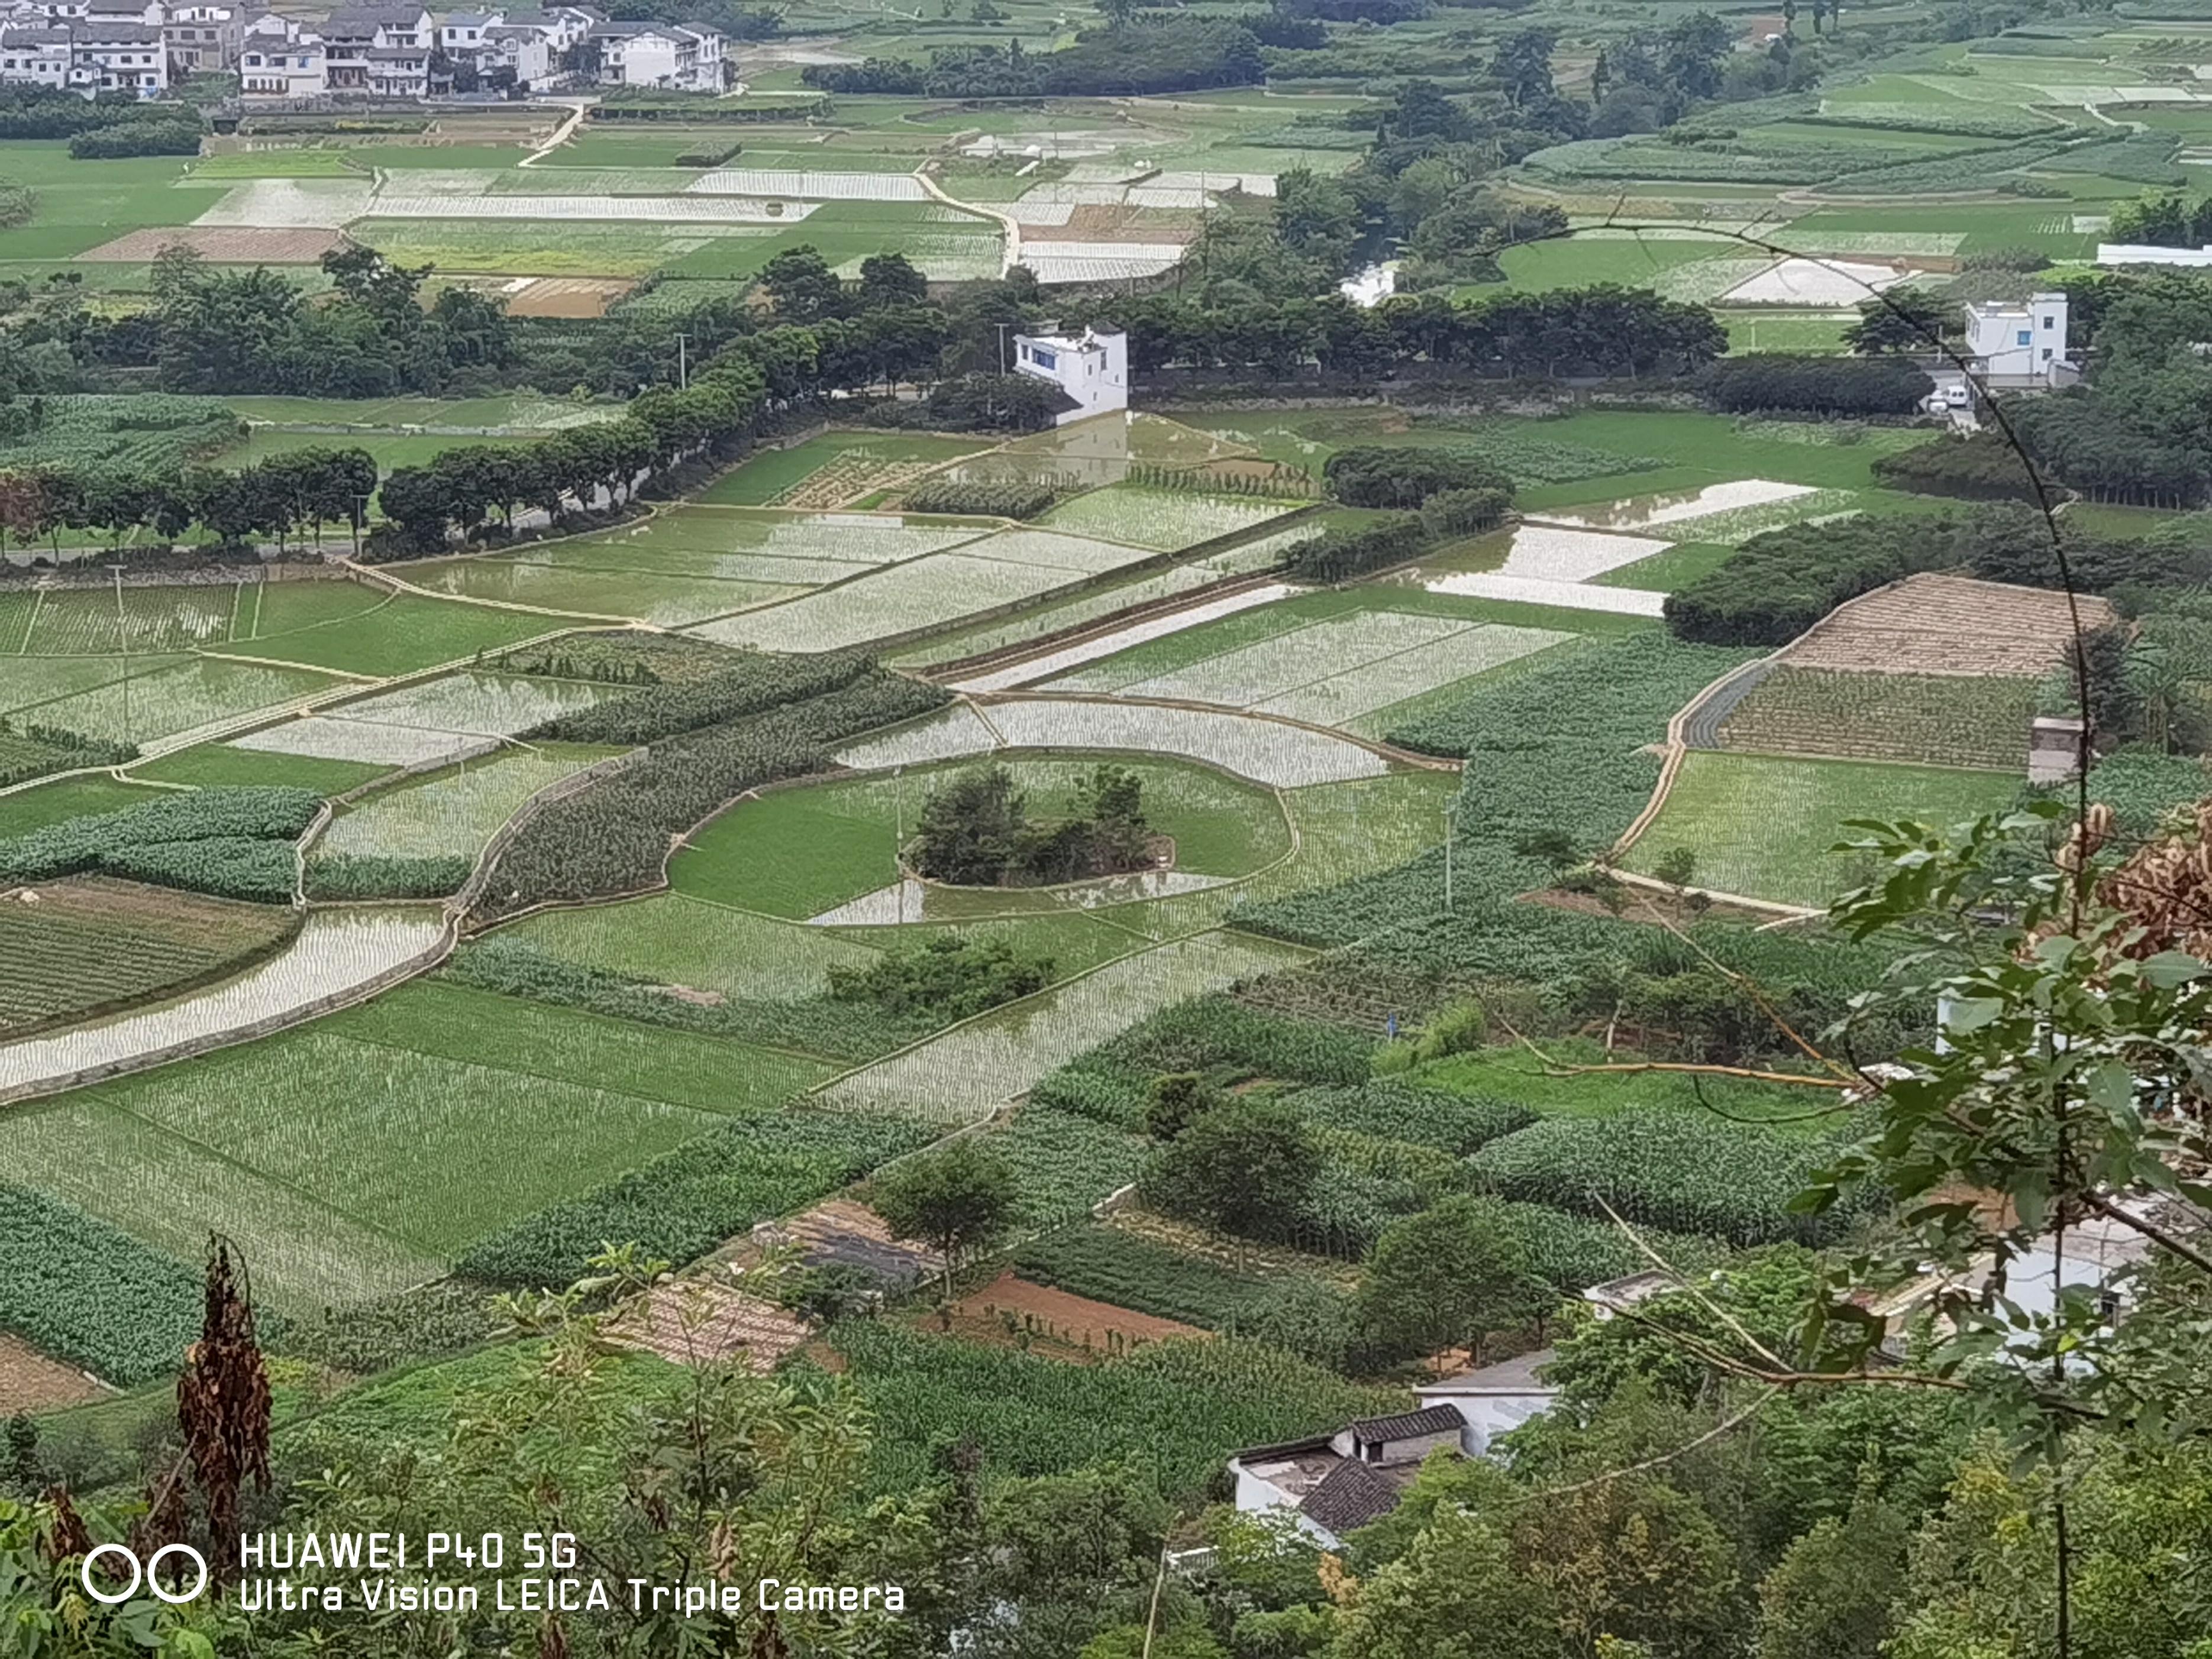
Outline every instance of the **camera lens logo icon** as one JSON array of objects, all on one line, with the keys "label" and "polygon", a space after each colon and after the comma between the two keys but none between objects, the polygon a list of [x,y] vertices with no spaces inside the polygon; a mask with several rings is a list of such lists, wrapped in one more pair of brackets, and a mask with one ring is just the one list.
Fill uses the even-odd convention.
[{"label": "camera lens logo icon", "polygon": [[[120,1543],[104,1543],[88,1550],[80,1567],[80,1579],[88,1595],[106,1605],[115,1605],[131,1600],[143,1586],[159,1600],[177,1606],[197,1600],[205,1589],[210,1572],[204,1558],[196,1548],[179,1543],[167,1544],[155,1551],[151,1558],[142,1564],[134,1551]],[[173,1556],[188,1557],[197,1570],[197,1577],[188,1590],[173,1594],[156,1576],[165,1559]],[[94,1563],[112,1555],[128,1564],[128,1586],[118,1591],[100,1588],[92,1576]]]}]

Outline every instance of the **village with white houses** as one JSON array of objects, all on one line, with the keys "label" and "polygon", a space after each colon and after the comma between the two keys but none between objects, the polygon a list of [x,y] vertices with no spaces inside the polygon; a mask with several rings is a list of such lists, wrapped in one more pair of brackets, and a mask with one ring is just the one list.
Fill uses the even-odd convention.
[{"label": "village with white houses", "polygon": [[0,9],[0,82],[73,90],[86,95],[126,93],[153,100],[195,74],[235,74],[242,103],[306,105],[321,101],[413,100],[457,94],[523,94],[620,88],[716,94],[728,89],[730,73],[722,35],[703,25],[613,21],[590,5],[558,5],[438,13],[406,3],[341,5],[319,23],[232,0],[18,0]]}]

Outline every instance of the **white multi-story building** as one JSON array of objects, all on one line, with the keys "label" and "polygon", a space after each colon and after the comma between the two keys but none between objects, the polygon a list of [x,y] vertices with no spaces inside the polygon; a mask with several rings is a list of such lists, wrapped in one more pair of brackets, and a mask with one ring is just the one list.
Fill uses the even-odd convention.
[{"label": "white multi-story building", "polygon": [[724,89],[723,39],[715,32],[702,26],[642,22],[617,22],[595,25],[587,38],[598,44],[600,54],[600,81],[603,84],[717,94]]},{"label": "white multi-story building", "polygon": [[1079,406],[1059,415],[1055,424],[1065,425],[1104,413],[1126,410],[1128,403],[1127,344],[1126,332],[1101,333],[1086,328],[1080,336],[1060,334],[1015,335],[1015,372],[1055,384]]},{"label": "white multi-story building", "polygon": [[110,22],[89,17],[69,25],[71,58],[69,85],[88,94],[129,91],[142,98],[153,98],[168,88],[167,54],[161,27],[139,22]]},{"label": "white multi-story building", "polygon": [[42,24],[0,27],[0,82],[62,88],[68,87],[73,52],[69,27]]},{"label": "white multi-story building", "polygon": [[346,7],[334,13],[322,29],[329,92],[343,95],[418,98],[428,90],[428,59],[436,37],[431,14],[415,4],[372,4]]},{"label": "white multi-story building", "polygon": [[446,15],[437,27],[437,45],[450,58],[459,61],[475,62],[485,46],[487,30],[505,22],[504,12],[493,10],[482,12],[458,12]]},{"label": "white multi-story building", "polygon": [[244,35],[243,6],[217,0],[191,0],[169,7],[161,26],[173,70],[182,73],[219,72],[236,65],[242,50]]},{"label": "white multi-story building", "polygon": [[249,36],[239,58],[241,99],[295,100],[320,98],[328,93],[327,67],[325,44],[313,34],[297,34],[289,40],[277,36]]},{"label": "white multi-story building", "polygon": [[486,28],[482,49],[477,59],[480,73],[488,75],[502,70],[511,74],[516,85],[527,88],[550,80],[555,70],[554,49],[546,33],[532,27],[501,24]]},{"label": "white multi-story building", "polygon": [[2002,380],[2039,380],[2051,384],[2071,367],[2068,347],[2068,298],[2063,292],[2034,293],[2025,303],[1969,303],[1966,307],[1966,351],[1983,374]]}]

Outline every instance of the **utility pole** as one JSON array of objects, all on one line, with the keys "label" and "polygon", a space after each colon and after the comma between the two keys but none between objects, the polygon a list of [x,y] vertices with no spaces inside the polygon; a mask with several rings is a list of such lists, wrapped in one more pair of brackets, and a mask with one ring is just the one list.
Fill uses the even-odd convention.
[{"label": "utility pole", "polygon": [[1459,799],[1455,796],[1444,805],[1443,811],[1447,830],[1444,849],[1445,855],[1444,873],[1444,905],[1448,915],[1455,913],[1453,893],[1453,844],[1455,838],[1455,817]]},{"label": "utility pole", "polygon": [[906,878],[902,860],[903,833],[903,765],[894,769],[896,812],[894,863],[898,923],[904,924],[904,901]]},{"label": "utility pole", "polygon": [[132,726],[130,706],[130,672],[128,627],[123,593],[122,576],[125,567],[119,562],[108,566],[113,574],[119,642],[122,657],[122,704],[124,738],[126,746],[132,743]]},{"label": "utility pole", "polygon": [[1010,325],[1007,322],[1000,321],[995,325],[999,338],[999,372],[1003,376],[1008,372],[1006,356],[1006,332]]},{"label": "utility pole", "polygon": [[675,336],[679,353],[679,390],[688,390],[688,356],[687,352],[688,333],[679,332]]},{"label": "utility pole", "polygon": [[352,537],[355,559],[358,561],[361,552],[361,537],[365,520],[368,502],[371,498],[370,494],[356,493],[353,496],[354,510],[352,517]]}]

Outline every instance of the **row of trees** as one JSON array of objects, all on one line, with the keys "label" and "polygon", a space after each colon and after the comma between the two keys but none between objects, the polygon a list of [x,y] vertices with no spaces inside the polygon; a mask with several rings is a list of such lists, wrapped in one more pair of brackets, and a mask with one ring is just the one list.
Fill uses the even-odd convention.
[{"label": "row of trees", "polygon": [[1302,301],[1219,305],[1161,295],[1110,302],[1101,309],[1129,331],[1133,367],[1146,370],[1167,367],[1247,368],[1283,372],[1312,362],[1330,373],[1367,373],[1415,359],[1456,365],[1482,375],[1550,379],[1579,376],[1644,377],[1687,374],[1719,357],[1727,349],[1726,333],[1709,309],[1610,284],[1538,293],[1507,293],[1455,304],[1437,295],[1393,296],[1370,310],[1337,295]]},{"label": "row of trees", "polygon": [[166,542],[179,541],[198,526],[230,544],[266,535],[282,549],[295,534],[311,537],[319,546],[325,526],[343,524],[359,532],[379,477],[374,458],[360,449],[309,447],[286,453],[236,471],[198,465],[171,471],[51,465],[0,471],[0,552],[12,536],[20,545],[44,538],[58,550],[64,531],[104,533],[118,547],[143,529]]},{"label": "row of trees", "polygon": [[902,58],[871,58],[857,64],[811,64],[802,72],[806,84],[833,93],[963,98],[1031,98],[1040,96],[1130,96],[1259,83],[1267,74],[1259,40],[1240,22],[1209,18],[1152,15],[1137,19],[1109,17],[1105,27],[1079,31],[1074,44],[1054,52],[1030,54],[1014,39],[1004,52],[987,45],[935,48],[926,64]]}]

